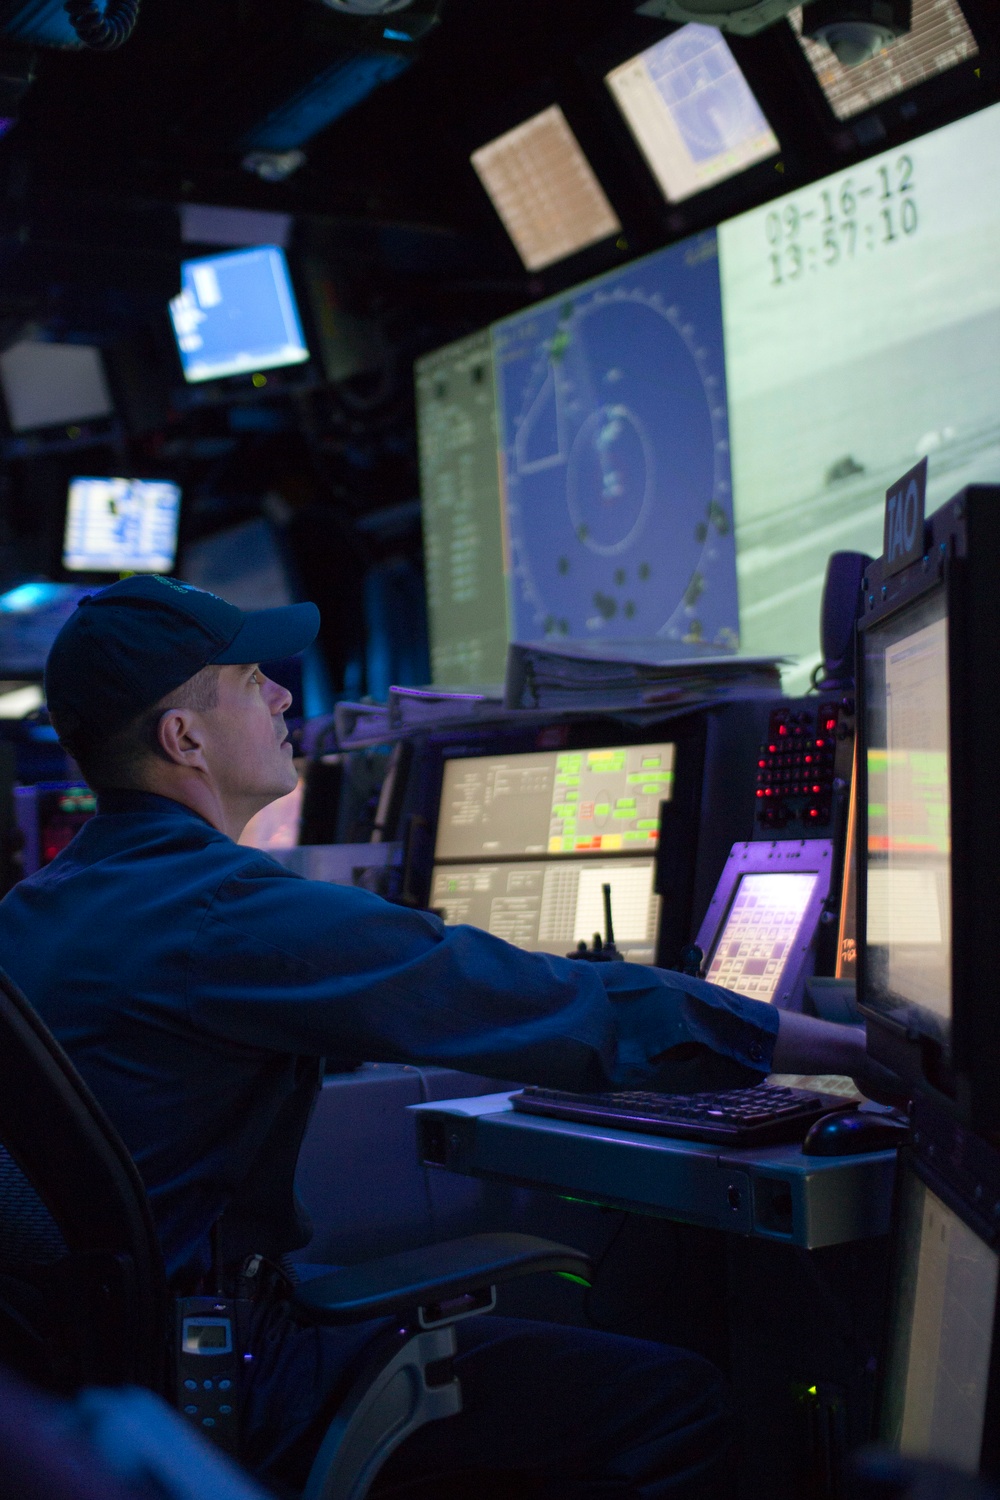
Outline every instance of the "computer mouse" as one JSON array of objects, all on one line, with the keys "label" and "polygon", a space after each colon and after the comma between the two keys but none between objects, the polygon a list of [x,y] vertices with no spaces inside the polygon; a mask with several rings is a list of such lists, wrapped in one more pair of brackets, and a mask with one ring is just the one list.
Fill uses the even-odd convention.
[{"label": "computer mouse", "polygon": [[894,1117],[881,1113],[850,1109],[826,1114],[812,1124],[802,1144],[803,1154],[823,1156],[852,1155],[897,1148],[909,1136],[909,1124]]}]

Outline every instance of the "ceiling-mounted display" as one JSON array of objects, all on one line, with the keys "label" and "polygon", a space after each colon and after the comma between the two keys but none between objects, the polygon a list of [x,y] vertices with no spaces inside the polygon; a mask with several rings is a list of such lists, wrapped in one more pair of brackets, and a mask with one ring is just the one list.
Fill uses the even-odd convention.
[{"label": "ceiling-mounted display", "polygon": [[911,30],[873,57],[851,68],[842,64],[828,47],[802,34],[802,6],[791,12],[790,23],[837,119],[846,120],[933,77],[978,54],[977,43],[956,0],[913,0]]},{"label": "ceiling-mounted display", "polygon": [[553,105],[476,150],[470,160],[527,269],[537,271],[621,231],[621,224],[559,106]]},{"label": "ceiling-mounted display", "polygon": [[605,81],[666,199],[677,203],[778,153],[780,145],[719,29],[694,23],[684,26],[612,70]]}]

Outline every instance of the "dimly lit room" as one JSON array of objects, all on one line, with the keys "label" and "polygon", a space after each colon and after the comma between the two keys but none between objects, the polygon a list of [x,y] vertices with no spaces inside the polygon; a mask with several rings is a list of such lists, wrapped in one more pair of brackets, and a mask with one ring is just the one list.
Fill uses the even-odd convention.
[{"label": "dimly lit room", "polygon": [[1000,832],[1000,12],[988,0],[0,0],[0,1500],[998,1500],[1000,1490]]}]

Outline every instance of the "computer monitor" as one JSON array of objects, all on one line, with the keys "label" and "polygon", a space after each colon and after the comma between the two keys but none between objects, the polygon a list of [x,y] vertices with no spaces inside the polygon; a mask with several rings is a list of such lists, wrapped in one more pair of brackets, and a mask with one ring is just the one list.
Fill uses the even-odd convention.
[{"label": "computer monitor", "polygon": [[913,0],[911,28],[863,63],[851,66],[840,63],[829,47],[802,34],[802,8],[791,11],[789,19],[807,59],[837,120],[846,120],[977,56],[979,49],[957,0]]},{"label": "computer monitor", "polygon": [[184,261],[181,266],[182,291],[168,305],[185,380],[194,383],[305,363],[310,357],[283,249],[276,246],[255,247]]},{"label": "computer monitor", "polygon": [[488,328],[418,359],[414,368],[432,683],[445,687],[480,687],[504,683],[508,634],[493,362]]},{"label": "computer monitor", "polygon": [[968,1136],[960,1143],[939,1130],[925,1111],[920,1118],[920,1145],[901,1150],[896,1189],[894,1248],[888,1324],[880,1376],[878,1439],[904,1455],[945,1464],[964,1473],[996,1477],[998,1400],[996,1320],[999,1260],[996,1223],[1000,1187],[995,1150]]},{"label": "computer monitor", "polygon": [[911,1088],[948,1100],[975,1129],[1000,1127],[1000,1022],[992,998],[1000,857],[988,809],[1000,776],[1000,757],[990,683],[995,679],[1000,620],[994,565],[1000,544],[1000,489],[971,485],[928,519],[922,559],[894,573],[882,558],[869,566],[859,626],[858,849],[858,1004],[868,1020],[868,1051],[903,1077]]},{"label": "computer monitor", "polygon": [[527,270],[537,271],[620,232],[622,225],[559,106],[554,104],[474,151],[470,161]]},{"label": "computer monitor", "polygon": [[811,956],[818,922],[831,885],[832,847],[830,840],[788,840],[769,843],[739,843],[734,845],[696,940],[704,955],[703,968],[706,979],[734,992],[787,1009],[800,1009],[805,978],[811,971]]},{"label": "computer monitor", "polygon": [[114,407],[100,351],[96,346],[49,343],[24,339],[0,353],[0,375],[10,429],[19,433],[113,416]]},{"label": "computer monitor", "polygon": [[608,72],[606,83],[666,200],[677,203],[779,153],[779,143],[721,32],[715,27],[690,22]]},{"label": "computer monitor", "polygon": [[444,762],[430,900],[450,923],[469,922],[528,950],[565,953],[604,930],[603,884],[610,884],[615,941],[625,959],[650,965],[657,959],[660,913],[656,876],[662,805],[673,798],[677,744],[664,742],[456,758]]},{"label": "computer monitor", "polygon": [[62,561],[67,572],[141,572],[170,573],[176,554],[181,494],[180,487],[172,481],[147,479],[76,477],[69,484]]}]

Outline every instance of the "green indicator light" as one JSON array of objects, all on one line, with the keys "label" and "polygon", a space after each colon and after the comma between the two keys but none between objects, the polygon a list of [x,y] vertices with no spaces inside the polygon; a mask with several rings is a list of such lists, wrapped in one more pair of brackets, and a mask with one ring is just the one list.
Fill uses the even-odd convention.
[{"label": "green indicator light", "polygon": [[651,769],[660,767],[662,763],[660,757],[652,757],[648,758],[643,758],[640,763],[643,769]]},{"label": "green indicator light", "polygon": [[603,803],[601,804],[596,804],[594,810],[595,817],[607,817],[611,811],[610,804]]},{"label": "green indicator light", "polygon": [[[587,1288],[591,1288],[592,1282],[572,1273],[562,1272],[556,1272],[555,1274],[563,1279]],[[563,1200],[566,1201],[574,1201],[572,1200]]]},{"label": "green indicator light", "polygon": [[658,822],[654,819],[645,819],[637,821],[637,828],[641,830],[654,830],[658,828]]},{"label": "green indicator light", "polygon": [[572,851],[574,846],[574,840],[571,838],[564,837],[562,841],[563,851]]},{"label": "green indicator light", "polygon": [[633,808],[620,808],[613,811],[612,816],[613,820],[621,820],[632,821],[635,815]]},{"label": "green indicator light", "polygon": [[580,785],[580,779],[579,775],[574,774],[572,775],[566,775],[561,778],[562,784],[567,787],[578,786]]},{"label": "green indicator light", "polygon": [[651,785],[645,785],[641,788],[643,795],[656,795],[661,789],[658,783]]},{"label": "green indicator light", "polygon": [[646,842],[648,835],[634,830],[625,830],[623,836],[626,841],[639,841]]},{"label": "green indicator light", "polygon": [[634,808],[636,804],[636,799],[633,797],[618,797],[616,804],[619,808],[623,808],[627,807]]}]

